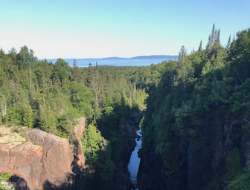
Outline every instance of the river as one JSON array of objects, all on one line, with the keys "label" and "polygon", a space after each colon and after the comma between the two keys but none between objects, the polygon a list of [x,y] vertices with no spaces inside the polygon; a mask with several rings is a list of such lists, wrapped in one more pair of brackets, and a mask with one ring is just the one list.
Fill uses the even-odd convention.
[{"label": "river", "polygon": [[[136,146],[134,150],[131,155],[129,164],[128,165],[128,169],[130,173],[130,177],[132,184],[137,184],[137,175],[139,167],[140,162],[140,158],[138,156],[138,150],[141,148],[142,144],[141,135],[142,137],[141,129],[137,131],[137,135],[141,137],[140,138],[136,138]],[[138,188],[134,189],[137,190],[138,190]]]}]

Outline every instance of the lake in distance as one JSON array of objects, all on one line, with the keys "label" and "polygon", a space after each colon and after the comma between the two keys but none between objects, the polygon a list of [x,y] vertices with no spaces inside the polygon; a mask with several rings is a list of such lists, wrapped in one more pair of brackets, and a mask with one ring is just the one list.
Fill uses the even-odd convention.
[{"label": "lake in distance", "polygon": [[[143,66],[148,66],[152,64],[157,64],[162,62],[163,61],[174,60],[178,60],[178,56],[160,55],[156,55],[158,56],[140,56],[129,58],[109,57],[111,58],[91,58],[75,59],[76,61],[77,66],[80,67],[88,67],[90,62],[92,66],[96,66],[96,62],[99,66],[103,65],[114,66],[134,66],[138,67]],[[72,68],[74,60],[74,59],[64,59]],[[57,59],[47,59],[48,62],[56,63]]]}]

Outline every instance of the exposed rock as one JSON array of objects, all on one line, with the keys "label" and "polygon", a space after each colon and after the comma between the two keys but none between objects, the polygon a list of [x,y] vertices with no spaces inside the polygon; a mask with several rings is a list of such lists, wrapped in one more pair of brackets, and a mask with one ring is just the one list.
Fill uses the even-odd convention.
[{"label": "exposed rock", "polygon": [[11,173],[21,177],[28,183],[28,187],[33,190],[34,189],[42,189],[43,185],[43,181],[41,180],[40,180],[42,164],[41,162],[42,158],[42,147],[40,146],[35,145],[30,142],[26,142],[12,148],[10,151],[9,158],[8,169]]},{"label": "exposed rock", "polygon": [[142,110],[138,113],[133,113],[135,114],[131,115],[130,120],[130,122],[133,126],[134,127],[138,129],[139,129],[139,124],[143,116],[143,110]]},{"label": "exposed rock", "polygon": [[42,155],[39,180],[43,184],[47,181],[56,186],[60,186],[61,184],[69,182],[68,181],[68,176],[71,172],[71,164],[73,160],[73,154],[70,148],[70,146],[68,140],[42,131],[40,130],[34,129],[26,133],[27,139],[32,141],[34,144],[42,146]]},{"label": "exposed rock", "polygon": [[26,139],[17,133],[9,133],[11,134],[7,134],[5,135],[0,137],[0,143],[4,143],[17,142],[25,142],[26,140]]},{"label": "exposed rock", "polygon": [[83,166],[85,162],[85,159],[82,148],[81,139],[83,137],[85,128],[85,118],[81,118],[79,119],[78,120],[78,124],[75,126],[74,131],[76,137],[78,141],[78,146],[77,153],[76,158],[77,156],[77,165],[79,166]]},{"label": "exposed rock", "polygon": [[0,136],[4,135],[9,134],[11,133],[11,129],[9,128],[7,128],[2,125],[0,125]]},{"label": "exposed rock", "polygon": [[45,132],[37,129],[33,129],[25,133],[27,140],[16,133],[10,133],[11,131],[7,128],[1,126],[0,129],[1,134],[0,141],[0,173],[9,171],[13,176],[17,176],[18,180],[16,183],[20,184],[20,188],[25,189],[37,190],[42,189],[52,189],[60,187],[67,189],[71,187],[71,183],[74,181],[72,173],[72,167],[80,167],[84,165],[85,160],[82,152],[80,140],[83,134],[85,122],[84,118],[80,118],[78,124],[75,128],[75,132],[79,143],[76,157],[78,162],[75,165],[74,154],[71,148],[68,140]]}]

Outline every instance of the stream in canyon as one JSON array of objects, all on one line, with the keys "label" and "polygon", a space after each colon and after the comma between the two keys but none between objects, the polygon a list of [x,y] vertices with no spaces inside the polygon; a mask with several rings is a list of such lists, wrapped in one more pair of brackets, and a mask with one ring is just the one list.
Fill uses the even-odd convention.
[{"label": "stream in canyon", "polygon": [[131,186],[133,187],[132,190],[134,187],[134,190],[138,190],[137,185],[137,175],[139,167],[140,162],[140,158],[138,156],[138,150],[141,148],[142,144],[142,139],[141,141],[142,134],[141,129],[137,131],[138,138],[137,136],[136,141],[136,146],[134,150],[131,155],[129,164],[128,165],[128,169],[130,173],[130,178],[133,185]]}]

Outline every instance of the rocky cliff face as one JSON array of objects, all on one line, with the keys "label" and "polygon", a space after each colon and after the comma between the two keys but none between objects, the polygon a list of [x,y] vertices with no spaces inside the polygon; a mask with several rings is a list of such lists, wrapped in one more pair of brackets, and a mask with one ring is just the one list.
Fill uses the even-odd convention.
[{"label": "rocky cliff face", "polygon": [[[77,166],[81,168],[85,160],[81,150],[79,150],[76,156],[77,159],[74,159],[74,155],[72,147],[70,145],[68,140],[36,129],[29,130],[25,133],[26,139],[15,133],[11,133],[8,128],[1,126],[0,129],[0,172],[4,172],[9,171],[13,175],[20,177],[27,183],[27,187],[32,190],[35,189],[51,189],[57,187],[69,188],[74,181],[74,175],[72,175],[72,163],[77,160]],[[75,129],[77,132],[78,138],[80,138],[84,129],[84,119],[81,119]],[[7,136],[17,136],[11,139],[6,137]]]},{"label": "rocky cliff face", "polygon": [[[191,123],[188,123],[190,127],[196,131],[196,135],[191,137],[192,136],[179,135],[175,149],[171,152],[175,153],[177,164],[175,172],[171,172],[164,162],[159,156],[145,153],[142,154],[141,162],[138,175],[139,187],[140,190],[148,190],[152,189],[157,190],[196,190],[227,189],[228,182],[232,179],[236,172],[249,171],[250,151],[250,135],[249,131],[242,127],[243,119],[238,116],[232,115],[224,119],[224,115],[220,111],[214,111],[216,112],[206,114],[203,119],[203,126],[191,126]],[[152,145],[151,149],[154,149],[154,145]]]}]

